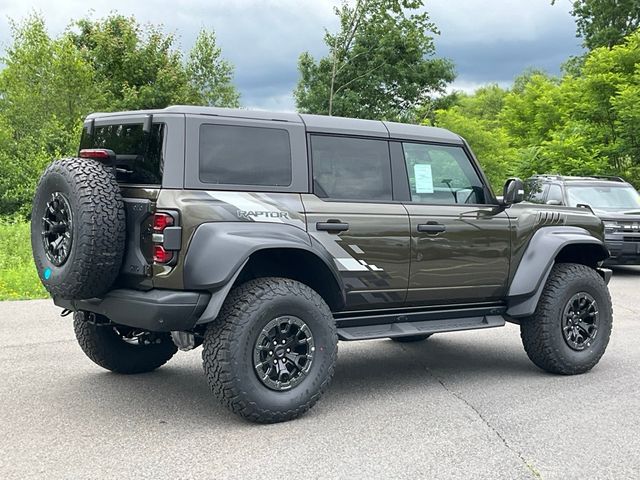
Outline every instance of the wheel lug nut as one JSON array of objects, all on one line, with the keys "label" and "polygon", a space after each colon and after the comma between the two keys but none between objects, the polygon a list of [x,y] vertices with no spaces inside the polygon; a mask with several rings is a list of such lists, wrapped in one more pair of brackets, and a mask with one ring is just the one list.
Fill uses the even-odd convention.
[{"label": "wheel lug nut", "polygon": [[286,342],[283,338],[282,343],[283,344],[287,343]]},{"label": "wheel lug nut", "polygon": [[269,353],[268,353],[270,356],[273,355],[273,351],[269,351]]},{"label": "wheel lug nut", "polygon": [[286,351],[288,354],[290,352],[290,348],[287,348]]},{"label": "wheel lug nut", "polygon": [[277,345],[277,342],[275,341],[273,341],[273,345]]},{"label": "wheel lug nut", "polygon": [[277,360],[272,361],[275,363],[273,364],[277,364]]}]

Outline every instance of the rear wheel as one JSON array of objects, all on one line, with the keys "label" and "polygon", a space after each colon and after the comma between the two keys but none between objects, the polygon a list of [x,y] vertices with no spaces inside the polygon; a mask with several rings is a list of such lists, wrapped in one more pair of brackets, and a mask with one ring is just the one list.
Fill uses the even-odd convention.
[{"label": "rear wheel", "polygon": [[317,402],[330,383],[337,354],[337,338],[335,324],[330,310],[320,295],[303,283],[283,278],[261,278],[248,282],[233,290],[227,299],[217,320],[208,326],[203,343],[203,366],[210,386],[217,398],[233,412],[249,420],[261,423],[273,423],[294,419],[308,410]]},{"label": "rear wheel", "polygon": [[142,373],[152,371],[165,364],[177,352],[177,348],[168,333],[159,333],[140,330],[131,327],[91,323],[86,320],[84,312],[76,312],[74,316],[74,329],[77,340],[84,353],[96,364],[108,370],[119,373],[128,374]]},{"label": "rear wheel", "polygon": [[432,335],[430,334],[421,334],[417,335],[414,335],[398,337],[391,337],[390,339],[395,342],[402,343],[412,343],[426,340],[427,339]]},{"label": "rear wheel", "polygon": [[595,270],[584,265],[567,263],[554,265],[533,316],[521,322],[521,338],[527,354],[534,364],[543,369],[552,373],[569,375],[584,373],[596,365],[604,353],[608,344],[612,328],[612,307],[608,289],[604,281]]}]

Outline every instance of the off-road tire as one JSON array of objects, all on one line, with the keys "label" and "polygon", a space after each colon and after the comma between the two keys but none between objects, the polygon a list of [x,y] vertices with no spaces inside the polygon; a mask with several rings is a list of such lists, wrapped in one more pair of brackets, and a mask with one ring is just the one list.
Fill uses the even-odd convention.
[{"label": "off-road tire", "polygon": [[[111,169],[96,160],[76,158],[65,158],[51,163],[40,178],[34,197],[31,224],[31,239],[33,254],[39,278],[52,296],[70,299],[84,299],[101,296],[111,287],[119,272],[125,248],[125,210],[119,187]],[[47,255],[42,236],[44,216],[53,194],[63,196],[69,205],[72,219],[70,230],[71,240],[68,256],[62,265],[56,266]]]},{"label": "off-road tire", "polygon": [[[233,412],[251,421],[262,423],[272,423],[286,421],[296,418],[310,409],[320,398],[332,379],[337,353],[337,337],[334,319],[328,306],[319,294],[304,284],[290,279],[270,277],[252,280],[234,289],[226,300],[216,321],[210,324],[206,331],[202,351],[204,370],[210,387],[219,401]],[[272,390],[262,383],[254,369],[253,354],[258,336],[271,319],[292,314],[305,322],[312,334],[315,344],[314,358],[309,371],[303,379],[289,390],[283,391]]]},{"label": "off-road tire", "polygon": [[[612,308],[610,295],[605,282],[595,270],[585,265],[568,263],[561,263],[554,266],[546,282],[543,292],[533,316],[522,320],[520,325],[522,342],[528,356],[533,363],[542,369],[555,374],[571,375],[584,373],[592,369],[598,362],[604,353],[608,344],[612,328]],[[577,351],[569,347],[562,332],[562,319],[564,308],[573,295],[584,291],[596,300],[599,314],[597,335],[586,349]]]},{"label": "off-road tire", "polygon": [[168,333],[161,333],[153,334],[156,342],[148,345],[128,343],[119,336],[112,325],[97,325],[85,321],[83,312],[76,312],[74,316],[74,329],[77,341],[88,358],[101,367],[116,373],[127,374],[143,373],[153,371],[166,363],[177,352],[177,348]]},{"label": "off-road tire", "polygon": [[423,341],[427,339],[432,335],[430,334],[417,334],[419,335],[414,335],[398,337],[390,337],[391,340],[395,342],[402,343],[413,343]]}]

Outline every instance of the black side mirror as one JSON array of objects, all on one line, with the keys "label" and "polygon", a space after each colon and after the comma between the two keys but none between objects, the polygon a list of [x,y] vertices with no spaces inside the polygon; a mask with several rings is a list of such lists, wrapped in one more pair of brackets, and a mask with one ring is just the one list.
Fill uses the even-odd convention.
[{"label": "black side mirror", "polygon": [[505,183],[503,191],[503,205],[509,205],[521,202],[524,200],[524,184],[521,179],[517,178],[509,178]]}]

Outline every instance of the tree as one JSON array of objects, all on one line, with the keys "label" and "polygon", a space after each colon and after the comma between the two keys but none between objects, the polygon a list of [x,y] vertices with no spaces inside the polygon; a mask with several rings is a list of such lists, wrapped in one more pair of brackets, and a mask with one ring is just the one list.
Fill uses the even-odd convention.
[{"label": "tree", "polygon": [[139,25],[135,18],[114,14],[102,20],[81,19],[69,30],[68,35],[95,70],[96,76],[107,97],[107,109],[112,110],[151,108],[161,108],[171,104],[197,104],[238,107],[239,94],[232,83],[233,67],[221,55],[221,50],[216,44],[214,33],[202,29],[186,59],[176,45],[177,41],[175,35],[164,33],[159,25]]},{"label": "tree", "polygon": [[435,114],[435,125],[452,130],[467,140],[482,166],[494,189],[500,190],[506,178],[514,173],[514,162],[517,157],[517,150],[510,145],[510,139],[505,129],[500,126],[498,119],[508,92],[497,85],[488,85],[479,89],[472,95],[460,95],[456,105],[450,108],[437,110]]},{"label": "tree", "polygon": [[37,15],[32,15],[20,23],[10,22],[13,41],[6,51],[0,62],[6,65],[0,72],[0,214],[8,214],[18,211],[28,213],[34,187],[40,172],[53,157],[72,153],[76,144],[82,118],[100,106],[102,97],[96,86],[94,72],[68,38],[51,39],[47,33],[43,18]]},{"label": "tree", "polygon": [[4,67],[0,72],[0,215],[19,213],[28,216],[34,188],[40,173],[52,158],[76,154],[83,118],[90,112],[146,108],[161,108],[173,103],[214,104],[225,106],[238,106],[238,95],[231,82],[232,68],[222,57],[212,32],[202,31],[193,49],[186,58],[175,45],[175,36],[163,34],[159,26],[140,26],[134,18],[113,15],[101,20],[84,19],[74,23],[58,38],[50,38],[42,16],[33,15],[20,22],[11,22],[12,40],[0,60]]},{"label": "tree", "polygon": [[186,65],[186,71],[190,86],[193,90],[196,102],[206,105],[213,106],[239,107],[239,93],[232,83],[233,69],[232,65],[221,57],[221,49],[217,46],[215,33],[201,30],[193,47],[189,53]]},{"label": "tree", "polygon": [[364,118],[391,119],[406,119],[417,105],[422,105],[433,92],[443,93],[447,84],[455,78],[453,65],[449,60],[434,58],[435,50],[433,38],[438,32],[426,13],[418,13],[417,9],[423,7],[423,0],[359,0],[352,6],[346,3],[334,10],[340,21],[340,30],[334,34],[326,31],[325,42],[329,48],[329,55],[317,61],[307,52],[301,54],[298,64],[300,79],[294,94],[298,109],[304,112]]},{"label": "tree", "polygon": [[625,36],[635,31],[640,25],[640,0],[577,0],[573,2],[572,15],[576,18],[577,36],[583,38],[583,45],[590,50],[600,47],[611,48],[616,45],[623,43]]}]

